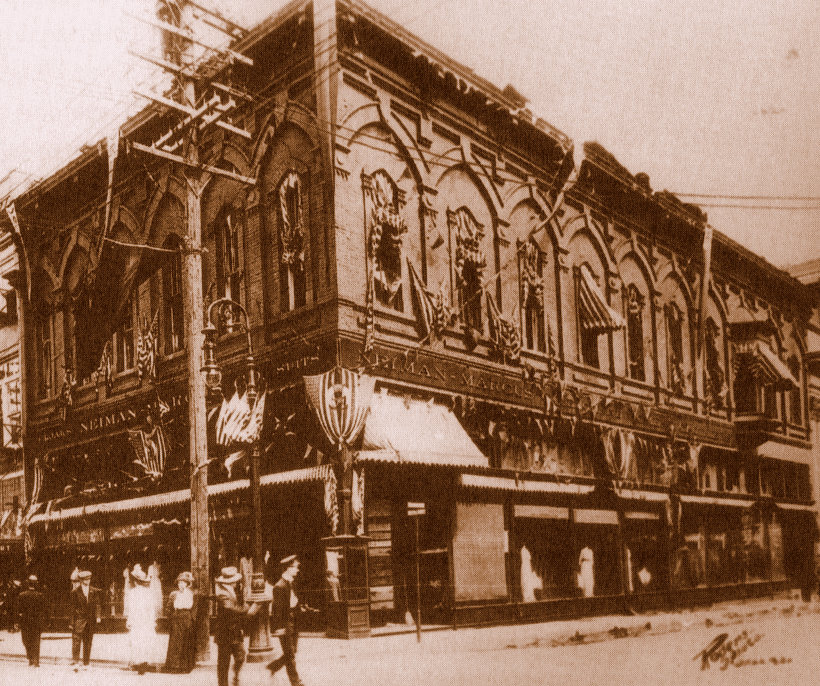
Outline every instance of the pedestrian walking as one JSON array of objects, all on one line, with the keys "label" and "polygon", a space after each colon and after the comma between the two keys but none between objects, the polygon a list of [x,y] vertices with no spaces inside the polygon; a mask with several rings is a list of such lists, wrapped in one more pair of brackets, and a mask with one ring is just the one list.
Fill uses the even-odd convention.
[{"label": "pedestrian walking", "polygon": [[217,608],[214,631],[214,639],[217,646],[217,668],[218,686],[227,686],[231,660],[233,657],[234,686],[238,686],[240,672],[245,660],[244,635],[245,616],[256,614],[259,608],[257,603],[246,604],[238,599],[236,584],[242,579],[242,575],[234,565],[222,568],[220,576],[215,579],[216,589],[215,596]]},{"label": "pedestrian walking", "polygon": [[130,574],[129,588],[126,595],[126,623],[129,633],[130,656],[132,668],[143,675],[149,668],[149,663],[153,661],[153,652],[156,641],[156,610],[154,596],[151,589],[151,579],[142,568],[140,564],[136,564]]},{"label": "pedestrian walking", "polygon": [[297,555],[291,555],[279,561],[283,569],[279,580],[273,585],[273,594],[271,616],[271,623],[274,635],[278,635],[283,652],[281,656],[270,662],[267,667],[273,676],[284,666],[292,686],[303,686],[295,664],[295,659],[298,643],[298,627],[296,622],[299,602],[293,587],[294,581],[299,572],[300,564]]},{"label": "pedestrian walking", "polygon": [[195,665],[195,647],[196,623],[200,601],[199,595],[193,589],[193,577],[190,571],[184,571],[176,578],[177,588],[169,595],[167,615],[169,619],[169,636],[164,671],[174,673],[190,673]]},{"label": "pedestrian walking", "polygon": [[36,575],[30,575],[27,580],[26,590],[20,593],[18,600],[18,617],[22,640],[25,648],[28,661],[30,666],[39,667],[41,635],[44,621],[45,603],[44,595],[38,589],[38,581]]},{"label": "pedestrian walking", "polygon": [[83,663],[87,667],[90,661],[91,646],[97,623],[101,620],[99,614],[100,609],[98,590],[91,588],[92,573],[86,570],[78,572],[79,586],[71,592],[71,603],[72,661],[76,672],[79,666],[81,647]]}]

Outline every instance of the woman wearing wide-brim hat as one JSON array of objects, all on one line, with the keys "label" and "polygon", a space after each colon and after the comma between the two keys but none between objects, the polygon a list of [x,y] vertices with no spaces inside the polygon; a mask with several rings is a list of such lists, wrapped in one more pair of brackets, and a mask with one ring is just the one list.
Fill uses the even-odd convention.
[{"label": "woman wearing wide-brim hat", "polygon": [[167,615],[169,619],[169,638],[164,671],[175,673],[190,673],[195,666],[195,640],[196,622],[199,605],[199,594],[193,590],[193,577],[190,571],[184,571],[177,576],[176,580],[177,588],[170,593],[167,606]]}]

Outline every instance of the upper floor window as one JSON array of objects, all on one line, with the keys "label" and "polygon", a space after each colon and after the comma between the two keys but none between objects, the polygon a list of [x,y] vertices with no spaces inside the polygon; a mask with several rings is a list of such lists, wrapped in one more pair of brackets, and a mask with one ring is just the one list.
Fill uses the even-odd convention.
[{"label": "upper floor window", "polygon": [[646,379],[644,357],[643,326],[643,315],[645,298],[634,284],[630,284],[626,290],[627,333],[628,355],[628,373],[631,378],[642,381]]},{"label": "upper floor window", "polygon": [[134,320],[134,300],[132,296],[127,306],[125,315],[113,334],[112,346],[114,357],[114,367],[117,373],[121,373],[134,368],[135,364],[135,343],[134,328],[133,324]]},{"label": "upper floor window", "polygon": [[789,401],[790,423],[799,425],[803,425],[803,411],[801,387],[801,369],[800,361],[797,355],[791,355],[787,362],[789,368],[797,384],[793,386],[789,394]]},{"label": "upper floor window", "polygon": [[455,237],[456,247],[455,269],[459,300],[459,306],[462,313],[464,325],[468,330],[483,331],[482,297],[483,289],[482,279],[487,262],[480,245],[484,236],[484,227],[478,223],[470,211],[464,206],[455,211],[448,210],[448,221],[451,232]]},{"label": "upper floor window", "polygon": [[236,208],[225,206],[219,214],[216,221],[215,231],[216,251],[216,283],[218,296],[241,302],[241,283],[242,277],[241,254],[241,228],[242,224],[240,211]]},{"label": "upper floor window", "polygon": [[543,277],[543,255],[534,241],[530,240],[519,247],[519,268],[521,279],[520,293],[521,309],[523,321],[524,346],[528,349],[546,353],[545,319],[544,310]]},{"label": "upper floor window", "polygon": [[0,403],[2,411],[2,445],[6,447],[19,447],[21,436],[21,399],[20,376],[20,363],[18,358],[14,357],[0,365]]},{"label": "upper floor window", "polygon": [[378,170],[369,177],[363,178],[366,196],[370,198],[369,254],[375,298],[381,304],[403,312],[404,306],[402,295],[402,251],[403,235],[408,231],[399,210],[399,190],[388,174],[382,170]]},{"label": "upper floor window", "polygon": [[705,385],[705,395],[713,407],[722,408],[726,395],[726,377],[721,362],[721,355],[717,345],[720,339],[720,328],[712,318],[708,317],[705,323],[705,368],[706,372]]},{"label": "upper floor window", "polygon": [[667,334],[668,368],[669,387],[675,394],[684,394],[686,387],[683,365],[683,313],[676,303],[672,302],[665,306],[665,314]]},{"label": "upper floor window", "polygon": [[164,248],[177,251],[168,255],[162,269],[163,334],[164,348],[165,354],[170,354],[182,349],[184,342],[183,302],[181,241],[177,236],[172,234],[165,240]]},{"label": "upper floor window", "polygon": [[280,272],[280,299],[282,311],[291,311],[306,304],[306,284],[304,258],[305,221],[304,217],[302,179],[298,173],[292,170],[285,173],[278,187],[279,254]]},{"label": "upper floor window", "polygon": [[51,316],[44,314],[38,317],[35,326],[35,333],[37,365],[37,389],[39,398],[47,398],[51,396],[55,385],[54,370],[54,358],[52,328],[53,323]]},{"label": "upper floor window", "polygon": [[599,348],[599,338],[601,334],[608,333],[624,327],[626,323],[622,317],[610,307],[603,292],[597,282],[595,276],[587,264],[583,264],[575,270],[576,294],[579,338],[579,350],[582,363],[592,367],[600,368]]}]

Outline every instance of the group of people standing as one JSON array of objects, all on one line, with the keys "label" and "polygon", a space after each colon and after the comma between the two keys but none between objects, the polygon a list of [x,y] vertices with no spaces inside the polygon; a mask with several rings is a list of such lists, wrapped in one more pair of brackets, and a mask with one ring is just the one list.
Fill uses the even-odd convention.
[{"label": "group of people standing", "polygon": [[[236,567],[224,567],[216,578],[214,597],[203,596],[194,589],[194,577],[186,570],[176,577],[176,587],[169,595],[166,606],[169,634],[163,671],[174,673],[190,673],[195,665],[196,635],[201,611],[207,608],[207,600],[215,601],[214,639],[217,646],[217,668],[218,686],[227,686],[232,662],[234,686],[239,683],[239,675],[246,658],[244,643],[246,618],[262,610],[262,602],[246,601],[239,583],[244,578]],[[124,604],[132,667],[140,673],[147,672],[155,661],[157,605],[151,589],[153,578],[138,564],[126,572]],[[293,586],[300,567],[297,556],[291,555],[280,561],[281,573],[274,585],[267,584],[266,598],[271,598],[270,622],[272,630],[279,638],[283,654],[267,665],[272,675],[284,667],[293,686],[303,686],[297,671],[295,661],[298,641],[297,614],[300,605]],[[70,627],[72,635],[72,663],[76,671],[89,664],[93,637],[100,622],[101,591],[91,585],[91,571],[75,569],[71,576],[70,611]],[[19,594],[17,607],[22,638],[30,666],[39,666],[41,637],[46,614],[45,595],[39,590],[37,576],[28,577],[26,589]]]}]

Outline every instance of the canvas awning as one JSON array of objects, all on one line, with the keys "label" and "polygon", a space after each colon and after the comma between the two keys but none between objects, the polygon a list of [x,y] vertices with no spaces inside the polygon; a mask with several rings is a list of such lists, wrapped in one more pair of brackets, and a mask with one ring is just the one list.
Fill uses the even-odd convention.
[{"label": "canvas awning", "polygon": [[489,467],[488,459],[473,442],[451,410],[439,404],[390,395],[383,393],[372,396],[370,411],[365,425],[362,449],[358,455],[361,461],[465,467]]},{"label": "canvas awning", "polygon": [[775,441],[766,441],[756,448],[755,452],[757,456],[783,461],[792,462],[796,462],[804,464],[812,464],[812,452],[808,449]]},{"label": "canvas awning", "polygon": [[581,320],[581,325],[588,330],[602,332],[613,331],[625,327],[625,322],[622,316],[609,306],[604,295],[587,265],[582,265],[579,270],[580,276],[578,289]]},{"label": "canvas awning", "polygon": [[800,384],[788,367],[766,342],[758,340],[738,345],[737,354],[738,364],[748,364],[753,376],[765,384],[775,384],[786,389],[796,387]]},{"label": "canvas awning", "polygon": [[743,499],[727,499],[709,496],[689,495],[683,494],[680,497],[680,502],[723,506],[748,507],[754,504],[755,500]]},{"label": "canvas awning", "polygon": [[463,487],[500,490],[523,493],[557,493],[579,495],[589,494],[594,490],[594,486],[585,484],[560,483],[549,481],[539,481],[531,479],[517,479],[510,477],[474,474],[462,474],[459,478],[459,483]]},{"label": "canvas awning", "polygon": [[[115,513],[147,509],[182,503],[190,501],[190,490],[185,489],[171,492],[78,507],[69,508],[36,514],[31,519],[31,523],[59,521],[102,513]],[[324,481],[330,477],[332,468],[329,464],[265,475],[260,478],[260,487],[315,481]],[[219,484],[209,485],[208,490],[209,497],[248,489],[250,485],[249,479],[240,479]]]}]

